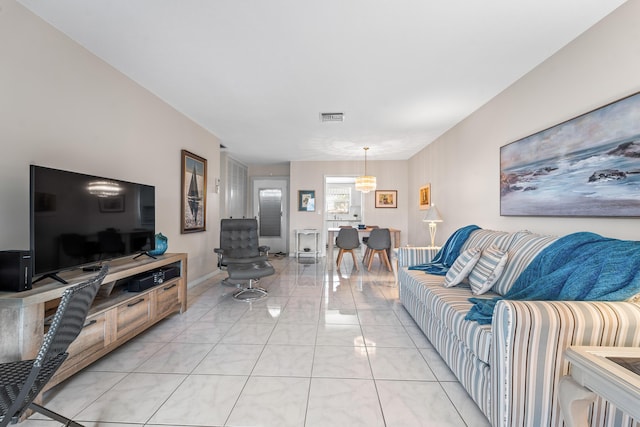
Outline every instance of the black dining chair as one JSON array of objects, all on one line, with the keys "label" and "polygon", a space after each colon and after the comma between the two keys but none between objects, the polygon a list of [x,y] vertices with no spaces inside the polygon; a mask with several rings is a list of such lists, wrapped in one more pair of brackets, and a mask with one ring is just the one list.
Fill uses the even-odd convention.
[{"label": "black dining chair", "polygon": [[96,276],[84,282],[66,289],[63,293],[60,302],[48,331],[44,337],[42,345],[35,359],[4,363],[0,364],[0,427],[5,427],[11,422],[16,424],[27,409],[38,412],[67,426],[83,426],[34,402],[49,381],[67,358],[69,345],[74,341],[81,331],[84,325],[88,311],[108,271],[108,266],[104,265]]}]

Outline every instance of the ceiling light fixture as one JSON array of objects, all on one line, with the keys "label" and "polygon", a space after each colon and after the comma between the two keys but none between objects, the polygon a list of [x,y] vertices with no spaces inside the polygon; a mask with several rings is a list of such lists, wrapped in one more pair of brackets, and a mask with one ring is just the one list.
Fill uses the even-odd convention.
[{"label": "ceiling light fixture", "polygon": [[355,182],[355,186],[356,190],[360,191],[363,193],[367,193],[376,189],[376,177],[367,175],[367,152],[369,149],[369,147],[364,147],[365,153],[365,172],[363,176],[357,176]]}]

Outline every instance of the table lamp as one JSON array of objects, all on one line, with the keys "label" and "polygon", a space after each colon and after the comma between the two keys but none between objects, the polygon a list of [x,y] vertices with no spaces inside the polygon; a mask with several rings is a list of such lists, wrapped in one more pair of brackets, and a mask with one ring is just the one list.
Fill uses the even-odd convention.
[{"label": "table lamp", "polygon": [[444,222],[439,212],[433,203],[428,210],[424,218],[423,217],[423,222],[429,222],[429,229],[431,240],[431,247],[435,247],[435,239],[437,224],[435,223]]}]

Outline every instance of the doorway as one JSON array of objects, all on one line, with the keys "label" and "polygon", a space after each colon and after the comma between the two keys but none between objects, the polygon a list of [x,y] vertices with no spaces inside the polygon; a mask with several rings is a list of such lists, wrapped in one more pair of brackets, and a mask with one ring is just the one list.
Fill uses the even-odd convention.
[{"label": "doorway", "polygon": [[288,253],[288,190],[288,180],[284,178],[255,178],[252,183],[253,191],[253,215],[258,219],[259,231],[259,240],[261,245],[271,246],[270,253]]},{"label": "doorway", "polygon": [[357,224],[364,223],[362,202],[363,200],[362,192],[355,190],[355,176],[325,176],[325,197],[323,229],[323,244],[327,244],[326,240],[328,232],[328,228],[336,228],[342,226],[352,226],[356,228]]}]

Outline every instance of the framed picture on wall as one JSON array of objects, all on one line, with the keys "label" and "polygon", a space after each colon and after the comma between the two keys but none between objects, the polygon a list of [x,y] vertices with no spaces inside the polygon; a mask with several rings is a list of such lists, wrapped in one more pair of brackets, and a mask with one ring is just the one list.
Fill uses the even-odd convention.
[{"label": "framed picture on wall", "polygon": [[640,182],[638,178],[640,169],[640,92],[511,143],[500,148],[500,214],[506,216],[636,217],[640,217]]},{"label": "framed picture on wall", "polygon": [[397,190],[375,190],[375,208],[397,208]]},{"label": "framed picture on wall", "polygon": [[430,184],[427,184],[419,188],[419,209],[422,210],[428,210],[431,203],[431,197]]},{"label": "framed picture on wall", "polygon": [[186,150],[181,150],[181,225],[181,233],[201,232],[206,230],[206,193],[207,171],[207,160]]},{"label": "framed picture on wall", "polygon": [[311,212],[315,211],[315,190],[298,190],[298,211],[302,211]]}]

